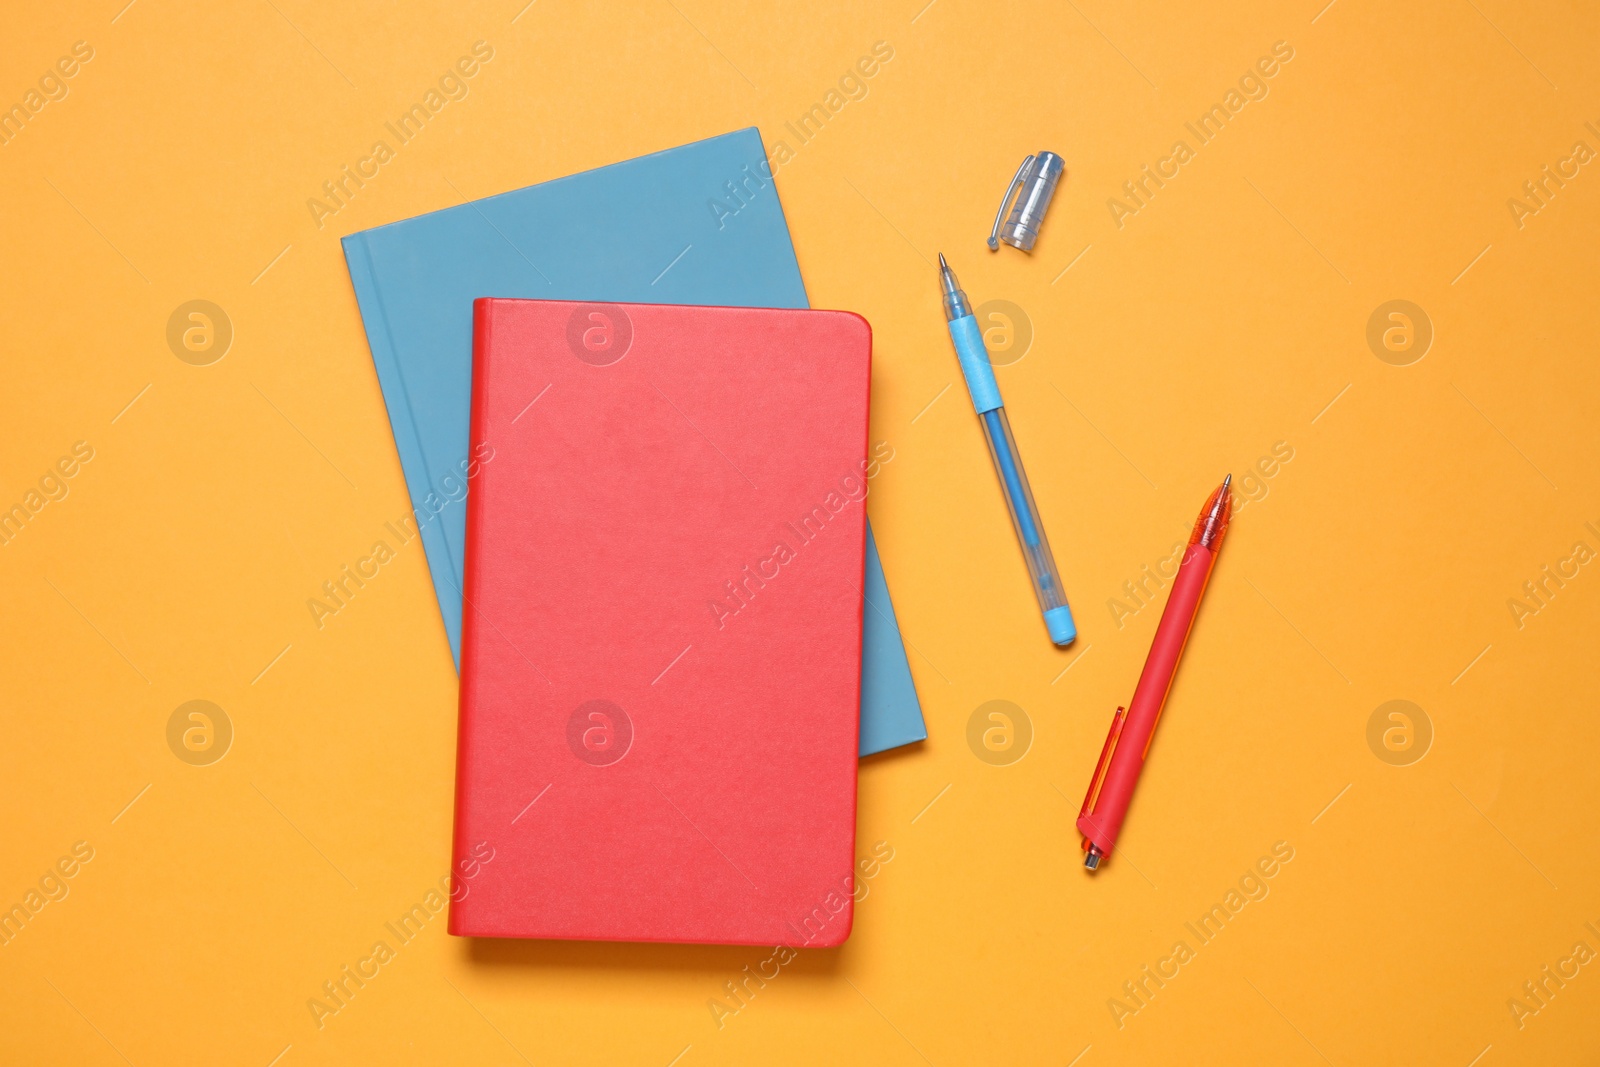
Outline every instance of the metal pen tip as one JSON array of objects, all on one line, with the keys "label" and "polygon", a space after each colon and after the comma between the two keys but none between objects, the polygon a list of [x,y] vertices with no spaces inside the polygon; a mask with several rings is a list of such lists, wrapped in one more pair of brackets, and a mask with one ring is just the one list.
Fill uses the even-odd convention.
[{"label": "metal pen tip", "polygon": [[1232,506],[1230,486],[1232,475],[1227,474],[1221,484],[1208,498],[1204,509],[1197,520],[1190,538],[1190,544],[1197,544],[1214,549],[1218,547],[1228,527]]},{"label": "metal pen tip", "polygon": [[959,318],[972,315],[972,311],[965,294],[960,287],[959,282],[942,253],[938,254],[942,301],[947,321],[954,321]]}]

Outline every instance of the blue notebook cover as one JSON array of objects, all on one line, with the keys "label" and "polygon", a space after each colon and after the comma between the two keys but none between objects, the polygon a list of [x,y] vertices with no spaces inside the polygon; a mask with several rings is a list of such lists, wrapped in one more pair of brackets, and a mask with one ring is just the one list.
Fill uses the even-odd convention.
[{"label": "blue notebook cover", "polygon": [[[765,152],[758,130],[750,128],[343,237],[344,250],[450,644],[459,667],[468,457],[472,350],[472,301],[482,296],[788,308],[810,307],[772,179],[764,177]],[[927,738],[926,730],[869,523],[866,566],[860,754],[866,755]]]}]

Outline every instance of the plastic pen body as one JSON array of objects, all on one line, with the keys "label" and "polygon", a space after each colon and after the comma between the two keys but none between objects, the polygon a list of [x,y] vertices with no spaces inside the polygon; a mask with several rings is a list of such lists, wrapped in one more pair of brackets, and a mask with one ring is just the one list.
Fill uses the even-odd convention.
[{"label": "plastic pen body", "polygon": [[948,328],[993,461],[1049,636],[1056,645],[1068,645],[1076,638],[1076,629],[1044,529],[1013,437],[979,327],[953,274],[940,256],[941,275]]},{"label": "plastic pen body", "polygon": [[1159,622],[1149,655],[1127,710],[1118,709],[1077,823],[1088,858],[1085,864],[1094,870],[1100,858],[1112,852],[1124,821],[1180,659],[1190,633],[1229,520],[1229,478],[1211,496],[1192,535]]}]

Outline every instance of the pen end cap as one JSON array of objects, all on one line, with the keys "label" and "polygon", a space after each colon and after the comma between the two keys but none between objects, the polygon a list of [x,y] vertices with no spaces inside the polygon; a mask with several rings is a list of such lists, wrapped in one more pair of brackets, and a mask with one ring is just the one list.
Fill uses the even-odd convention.
[{"label": "pen end cap", "polygon": [[1056,646],[1065,646],[1071,644],[1077,636],[1075,622],[1069,607],[1061,606],[1044,612],[1044,618],[1049,636]]}]

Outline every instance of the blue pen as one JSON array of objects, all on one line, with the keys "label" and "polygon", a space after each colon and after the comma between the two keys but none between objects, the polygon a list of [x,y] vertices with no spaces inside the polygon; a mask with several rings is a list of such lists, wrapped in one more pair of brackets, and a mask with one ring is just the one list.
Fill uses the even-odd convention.
[{"label": "blue pen", "polygon": [[1003,403],[980,330],[964,292],[941,253],[939,260],[943,303],[949,330],[974,406],[980,418],[991,453],[1050,638],[1056,645],[1068,645],[1076,638],[1076,628],[1061,582],[1004,410]]}]

